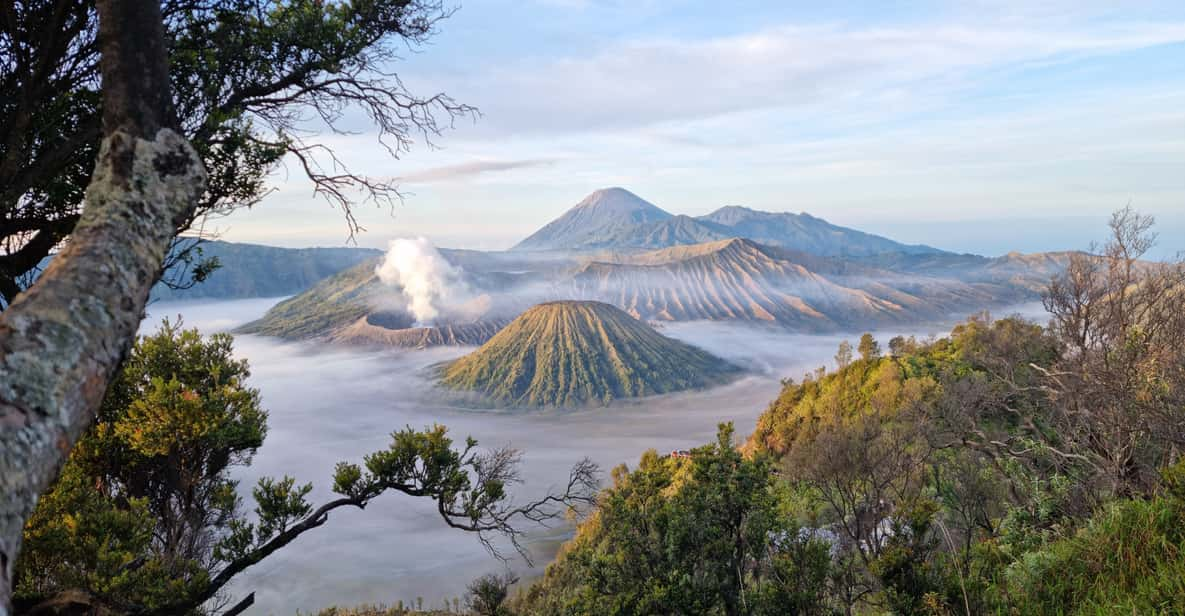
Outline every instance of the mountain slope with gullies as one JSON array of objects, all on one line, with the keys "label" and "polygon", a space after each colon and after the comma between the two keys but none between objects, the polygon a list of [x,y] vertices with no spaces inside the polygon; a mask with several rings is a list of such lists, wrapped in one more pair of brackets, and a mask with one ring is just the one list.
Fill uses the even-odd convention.
[{"label": "mountain slope with gullies", "polygon": [[732,239],[690,246],[682,246],[638,254],[612,262],[588,262],[571,279],[568,293],[573,297],[610,302],[640,319],[662,321],[723,320],[765,323],[802,331],[832,331],[846,328],[898,324],[945,317],[964,311],[1031,299],[1028,287],[1008,282],[971,282],[891,271],[845,260],[823,257],[762,245],[746,239]]},{"label": "mountain slope with gullies", "polygon": [[733,379],[740,369],[697,348],[659,334],[653,328],[608,304],[588,301],[559,301],[540,304],[527,310],[476,351],[441,368],[440,384],[447,388],[475,393],[481,400],[499,406],[557,408],[607,404],[611,401],[708,387]]},{"label": "mountain slope with gullies", "polygon": [[382,284],[373,271],[377,261],[368,261],[319,283],[310,290],[277,304],[262,318],[243,327],[240,331],[293,339],[320,339],[334,342],[417,348],[440,345],[481,345],[524,310],[537,303],[558,300],[589,300],[609,303],[642,320],[659,322],[707,320],[757,323],[802,332],[829,332],[935,321],[1039,299],[1039,290],[1069,261],[1070,253],[1009,254],[995,259],[973,255],[891,253],[860,258],[826,257],[765,245],[746,239],[728,239],[643,252],[614,252],[537,261],[544,253],[481,253],[474,251],[442,251],[446,258],[464,270],[466,280],[476,297],[429,323],[418,323],[389,297],[398,291]]}]

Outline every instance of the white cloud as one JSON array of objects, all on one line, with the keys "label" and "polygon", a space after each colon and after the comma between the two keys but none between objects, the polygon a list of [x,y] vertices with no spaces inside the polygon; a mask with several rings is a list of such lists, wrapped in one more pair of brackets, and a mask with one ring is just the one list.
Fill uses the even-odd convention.
[{"label": "white cloud", "polygon": [[841,26],[783,26],[749,34],[703,40],[641,40],[619,44],[590,54],[553,58],[531,58],[509,66],[486,67],[461,83],[461,98],[474,100],[484,110],[479,132],[558,132],[624,129],[766,108],[793,108],[873,97],[918,100],[915,90],[934,91],[965,82],[974,70],[1065,61],[1087,55],[1106,54],[1185,40],[1185,23],[1145,23],[1115,27],[1054,31],[950,25],[860,29]]},{"label": "white cloud", "polygon": [[399,181],[413,184],[458,181],[489,173],[502,172],[551,165],[556,161],[549,159],[525,159],[523,160],[483,160],[471,161],[419,170],[397,177]]},{"label": "white cloud", "polygon": [[[394,162],[365,135],[327,137],[360,171],[384,177],[400,176],[411,190],[393,218],[380,208],[360,212],[370,233],[359,240],[376,246],[385,237],[423,233],[448,246],[507,247],[599,186],[624,185],[671,211],[695,215],[729,202],[776,210],[808,211],[858,228],[874,220],[962,220],[1073,213],[1097,217],[1128,201],[1154,214],[1182,212],[1185,186],[1178,170],[1185,153],[1185,85],[1180,80],[1180,46],[1138,55],[1142,49],[1185,41],[1181,12],[1059,0],[1051,3],[972,3],[910,23],[892,16],[862,16],[863,23],[788,24],[728,36],[634,34],[624,40],[594,33],[564,41],[564,31],[541,31],[533,41],[491,58],[456,48],[454,62],[413,84],[417,91],[443,90],[483,110],[477,126],[465,124],[438,141],[444,149],[417,148],[405,161]],[[231,218],[237,232],[281,235],[287,227],[303,226],[293,244],[320,231],[329,240],[344,236],[339,213],[318,202],[292,217],[286,203],[273,215]],[[573,2],[571,28],[599,16],[597,2]],[[533,24],[515,22],[498,38],[534,37]],[[280,194],[274,200],[307,199],[304,189]],[[1132,81],[1121,75],[1125,61],[1135,67]]]}]

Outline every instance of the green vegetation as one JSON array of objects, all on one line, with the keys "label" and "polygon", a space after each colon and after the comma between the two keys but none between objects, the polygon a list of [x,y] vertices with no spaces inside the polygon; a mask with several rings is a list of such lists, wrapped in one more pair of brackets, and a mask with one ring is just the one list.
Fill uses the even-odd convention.
[{"label": "green vegetation", "polygon": [[260,319],[242,326],[239,332],[274,336],[291,339],[305,339],[317,337],[362,318],[373,309],[369,300],[379,292],[379,285],[375,269],[379,259],[369,259],[359,264],[321,281],[304,293],[281,302],[272,308]]},{"label": "green vegetation", "polygon": [[[392,206],[398,197],[394,181],[351,171],[328,142],[305,130],[304,120],[315,115],[329,132],[345,128],[343,111],[362,112],[393,155],[406,151],[422,135],[437,135],[455,119],[475,111],[439,93],[421,97],[407,90],[393,70],[402,53],[427,43],[450,10],[438,3],[379,0],[343,3],[293,0],[281,4],[256,0],[177,1],[164,4],[171,95],[183,133],[198,152],[209,179],[205,196],[178,228],[200,235],[208,231],[207,217],[218,218],[237,209],[252,206],[270,192],[267,178],[285,156],[300,162],[293,167],[315,186],[316,194],[341,210],[351,233],[359,229],[352,214],[355,194]],[[0,254],[0,303],[7,305],[74,230],[100,145],[102,106],[95,0],[64,0],[53,3],[13,3],[4,25],[4,62],[0,63],[0,108],[6,121],[0,127],[0,242],[13,247]],[[167,263],[187,266],[165,278],[185,285],[192,281],[187,275],[206,266],[181,249]],[[27,55],[17,62],[17,47]],[[44,67],[58,67],[51,77]]]},{"label": "green vegetation", "polygon": [[24,546],[16,570],[16,599],[34,602],[67,590],[83,590],[105,597],[108,602],[158,608],[209,582],[209,571],[218,561],[212,549],[222,531],[238,518],[238,499],[229,472],[231,466],[248,464],[266,435],[266,413],[260,408],[258,392],[243,385],[249,373],[245,362],[233,359],[230,336],[219,334],[204,340],[195,330],[183,330],[166,322],[159,333],[140,340],[112,385],[91,430],[77,443],[55,487],[42,497],[25,530]]},{"label": "green vegetation", "polygon": [[589,404],[607,404],[615,399],[639,397],[705,387],[726,381],[737,373],[736,367],[697,348],[660,335],[650,327],[611,305],[595,302],[564,301],[541,304],[526,311],[476,351],[442,368],[441,382],[445,387],[477,392],[493,403],[510,406],[568,407]]},{"label": "green vegetation", "polygon": [[1045,327],[1019,318],[972,318],[941,339],[921,342],[899,337],[889,341],[887,356],[871,335],[838,350],[836,371],[818,370],[798,382],[789,381],[763,415],[740,456],[725,439],[684,459],[646,454],[635,472],[618,469],[595,511],[540,581],[515,599],[522,614],[759,614],[772,604],[779,614],[1046,614],[1181,613],[1185,598],[1185,364],[1185,317],[1179,309],[1185,264],[1146,264],[1137,260],[1150,245],[1149,220],[1124,209],[1113,220],[1114,239],[1099,256],[1074,255],[1066,272],[1054,279],[1044,297],[1052,319]]},{"label": "green vegetation", "polygon": [[[42,497],[24,529],[24,545],[15,568],[16,612],[130,613],[161,616],[199,613],[238,574],[290,544],[303,533],[326,524],[332,511],[342,507],[365,508],[373,499],[390,492],[433,499],[444,524],[474,533],[492,551],[491,534],[506,537],[520,551],[518,521],[545,522],[565,514],[568,507],[590,501],[598,469],[587,460],[574,468],[565,490],[528,503],[511,503],[510,486],[518,480],[518,451],[506,448],[480,453],[473,438],[456,447],[442,425],[419,431],[408,428],[393,433],[390,446],[365,456],[361,464],[342,462],[334,469],[333,488],[338,497],[318,507],[306,501],[312,484],[298,485],[293,478],[261,478],[253,490],[254,516],[246,516],[230,469],[248,464],[265,439],[267,414],[260,406],[258,392],[244,384],[249,374],[247,362],[233,358],[232,337],[223,333],[204,338],[196,330],[184,330],[166,321],[158,333],[139,339],[110,388],[94,424],[73,450],[57,482]],[[228,610],[250,606],[250,594]]]},{"label": "green vegetation", "polygon": [[[1149,221],[1125,209],[1113,221],[1114,238],[1099,256],[1076,255],[1043,296],[1052,319],[1044,326],[1019,318],[972,317],[941,339],[892,338],[884,347],[870,334],[838,347],[835,370],[820,368],[797,381],[788,379],[742,446],[734,446],[732,425],[721,425],[715,443],[669,457],[648,451],[635,469],[615,468],[612,486],[593,496],[595,467],[586,463],[575,468],[566,492],[518,507],[507,503],[518,453],[507,449],[479,455],[472,440],[456,448],[443,427],[397,431],[388,448],[335,468],[334,491],[341,497],[315,509],[293,478],[263,478],[254,489],[255,517],[245,518],[227,469],[248,462],[266,435],[266,414],[245,380],[248,366],[232,357],[230,336],[202,337],[166,323],[160,333],[140,340],[107,396],[95,425],[74,450],[60,479],[41,500],[25,531],[25,546],[16,565],[18,609],[68,598],[94,609],[164,615],[196,612],[233,577],[322,523],[337,506],[363,507],[386,491],[433,498],[447,525],[519,538],[514,519],[555,520],[574,503],[596,504],[540,580],[510,597],[511,576],[486,576],[471,583],[465,608],[492,616],[572,614],[1035,614],[1181,613],[1185,597],[1185,318],[1180,309],[1185,264],[1147,264],[1138,260],[1149,245]],[[736,369],[700,351],[662,336],[614,307],[593,302],[557,302],[534,307],[471,355],[441,369],[447,385],[477,391],[503,403],[565,405],[716,382]],[[421,614],[417,606],[326,611],[333,614]],[[459,598],[443,604],[446,612],[461,611]]]},{"label": "green vegetation", "polygon": [[647,452],[634,472],[622,467],[613,470],[614,486],[602,495],[595,513],[564,548],[557,562],[548,568],[544,578],[514,600],[512,607],[518,614],[780,614],[818,611],[828,570],[828,544],[803,533],[784,512],[786,496],[775,483],[768,456],[745,457],[731,444],[732,425],[721,425],[716,443],[695,449],[688,458],[661,457],[654,451]]},{"label": "green vegetation", "polygon": [[1177,613],[1185,604],[1185,463],[1166,469],[1164,491],[1147,499],[1122,499],[1109,504],[1076,533],[1050,542],[1040,549],[1026,553],[1006,570],[1006,582],[1014,604],[1031,607],[1032,614],[1062,614],[1071,606],[1080,614],[1126,614]]}]

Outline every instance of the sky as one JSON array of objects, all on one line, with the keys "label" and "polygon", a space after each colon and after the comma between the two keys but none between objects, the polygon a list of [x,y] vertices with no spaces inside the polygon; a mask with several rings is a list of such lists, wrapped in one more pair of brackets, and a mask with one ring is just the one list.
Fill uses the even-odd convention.
[{"label": "sky", "polygon": [[[833,223],[955,251],[988,254],[1081,248],[1104,237],[1108,213],[1127,204],[1159,219],[1161,256],[1185,249],[1185,2],[1008,1],[1002,2],[696,2],[676,0],[468,0],[443,23],[433,40],[392,67],[412,91],[423,96],[442,91],[481,110],[480,119],[460,121],[430,146],[420,143],[396,161],[362,122],[357,134],[321,136],[354,170],[378,177],[398,177],[407,198],[392,210],[363,203],[355,210],[366,231],[355,238],[358,245],[382,247],[393,237],[425,236],[440,246],[506,249],[598,188],[621,185],[674,214],[700,215],[731,203],[769,211],[809,212]],[[349,234],[343,215],[316,197],[295,166],[274,173],[274,192],[252,210],[215,222],[222,239],[288,246],[345,245]]]}]

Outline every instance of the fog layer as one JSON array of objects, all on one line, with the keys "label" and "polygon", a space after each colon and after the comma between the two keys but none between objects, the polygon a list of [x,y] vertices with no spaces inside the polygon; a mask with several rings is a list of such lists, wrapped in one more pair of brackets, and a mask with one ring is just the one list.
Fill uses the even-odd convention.
[{"label": "fog layer", "polygon": [[[250,488],[260,476],[288,476],[314,484],[313,503],[329,499],[332,470],[337,461],[360,461],[364,454],[385,447],[393,429],[445,424],[458,442],[470,434],[484,446],[510,445],[524,451],[523,485],[513,487],[515,495],[527,500],[565,481],[570,466],[587,455],[607,470],[620,463],[632,464],[650,447],[662,451],[696,446],[712,440],[719,421],[734,421],[740,438],[751,432],[758,416],[778,393],[781,377],[798,378],[819,365],[829,364],[840,340],[858,335],[797,335],[731,324],[699,322],[664,325],[659,331],[702,347],[751,370],[751,375],[714,390],[659,397],[602,408],[565,412],[496,412],[448,407],[434,389],[427,368],[472,350],[457,347],[415,351],[361,351],[242,335],[236,337],[236,353],[251,362],[250,385],[259,389],[270,416],[268,438],[250,467],[237,470],[245,502],[250,509]],[[231,590],[237,596],[256,591],[256,613],[288,614],[362,602],[410,602],[422,596],[425,606],[439,606],[443,600],[463,595],[465,585],[476,576],[503,568],[469,534],[444,527],[430,501],[393,494],[381,497],[364,511],[338,509],[325,526],[310,532],[241,576]],[[275,299],[190,304],[162,303],[152,305],[143,329],[152,330],[162,317],[183,316],[185,324],[209,332],[226,330],[261,315]],[[548,563],[570,528],[533,532],[530,539],[538,571]],[[938,334],[948,330],[948,323],[903,332],[879,332],[882,345],[895,333]],[[521,571],[526,565],[517,560],[510,565]]]}]

